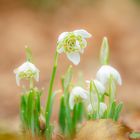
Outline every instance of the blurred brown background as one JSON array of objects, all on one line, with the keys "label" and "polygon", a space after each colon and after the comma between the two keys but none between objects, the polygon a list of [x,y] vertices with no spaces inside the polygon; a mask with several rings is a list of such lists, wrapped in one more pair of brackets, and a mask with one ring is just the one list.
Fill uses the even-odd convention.
[{"label": "blurred brown background", "polygon": [[[119,88],[119,92],[117,96],[118,99],[124,102],[124,110],[122,114],[122,119],[135,130],[140,131],[140,0],[0,0],[0,127],[6,128],[12,125],[16,127],[19,123],[18,118],[20,94],[21,88],[16,86],[15,80],[15,76],[13,73],[14,68],[15,68],[25,61],[25,51],[24,46],[27,45],[32,48],[35,63],[40,70],[40,81],[38,84],[39,87],[44,87],[45,91],[43,98],[47,96],[47,88],[52,68],[54,52],[55,51],[57,38],[60,33],[66,31],[70,31],[82,28],[90,32],[94,36],[88,40],[89,44],[84,54],[81,58],[81,63],[76,68],[74,65],[75,77],[78,77],[79,70],[82,71],[85,79],[90,79],[95,77],[95,74],[99,66],[98,54],[103,36],[108,36],[111,49],[111,64],[119,70],[123,79],[123,86]],[[59,89],[60,82],[59,80],[60,76],[59,75],[64,73],[70,63],[64,55],[60,55],[59,64],[55,89]],[[54,107],[55,112],[53,114],[54,119],[55,117],[59,106],[55,106],[59,101],[59,97],[57,97]]]}]

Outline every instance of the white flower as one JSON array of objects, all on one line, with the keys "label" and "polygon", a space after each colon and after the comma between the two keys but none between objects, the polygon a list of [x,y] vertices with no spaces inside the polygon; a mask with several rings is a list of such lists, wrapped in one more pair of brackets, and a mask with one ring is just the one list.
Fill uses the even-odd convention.
[{"label": "white flower", "polygon": [[87,91],[80,87],[74,87],[71,92],[70,94],[69,101],[70,108],[73,109],[75,104],[82,101],[86,100],[88,98],[87,93]]},{"label": "white flower", "polygon": [[101,66],[101,67],[98,71],[96,75],[96,79],[100,81],[101,82],[106,86],[107,83],[108,85],[108,82],[111,76],[112,76],[115,81],[120,85],[122,84],[122,81],[120,73],[114,68],[112,66],[108,65],[105,65]]},{"label": "white flower", "polygon": [[80,29],[81,30],[76,30],[72,32],[64,32],[59,35],[57,43],[57,52],[60,53],[64,53],[62,52],[66,53],[66,54],[68,58],[73,64],[78,65],[80,62],[80,53],[83,53],[84,52],[84,48],[87,46],[86,38],[90,38],[91,37],[91,33],[90,35],[86,30]]},{"label": "white flower", "polygon": [[37,81],[39,81],[39,71],[35,65],[28,61],[24,63],[16,69],[15,68],[14,72],[16,75],[16,82],[19,87],[20,83],[20,80],[26,78],[24,79],[29,79],[33,78]]},{"label": "white flower", "polygon": [[[99,94],[103,95],[105,92],[105,88],[103,84],[99,81],[95,79],[96,80],[93,80],[95,86],[97,91],[98,91]],[[88,80],[85,82],[88,84],[90,84],[90,81]],[[96,91],[93,92],[96,93]]]},{"label": "white flower", "polygon": [[[89,104],[87,109],[88,113],[92,114],[93,113],[97,111],[98,107],[98,105],[97,104],[91,105],[93,104]],[[107,105],[105,103],[101,102],[100,104],[99,111],[99,116],[101,117],[107,109]]]},{"label": "white flower", "polygon": [[107,105],[105,103],[101,102],[100,105],[99,115],[102,116],[107,109]]},{"label": "white flower", "polygon": [[91,113],[89,114],[93,113],[94,107],[93,108],[92,104],[89,104],[87,108],[88,113]]}]

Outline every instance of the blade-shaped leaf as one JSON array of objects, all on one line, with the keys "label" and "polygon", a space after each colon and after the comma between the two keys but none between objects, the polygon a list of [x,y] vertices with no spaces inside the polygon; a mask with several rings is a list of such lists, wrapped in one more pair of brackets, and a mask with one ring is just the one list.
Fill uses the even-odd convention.
[{"label": "blade-shaped leaf", "polygon": [[21,96],[20,110],[20,115],[23,126],[26,126],[27,124],[27,115],[26,110],[27,112],[27,107],[26,94],[25,94]]},{"label": "blade-shaped leaf", "polygon": [[60,101],[60,105],[59,116],[59,124],[62,132],[65,133],[66,121],[65,123],[66,119],[65,109],[64,96],[62,96]]},{"label": "blade-shaped leaf", "polygon": [[73,128],[73,132],[75,135],[76,131],[76,128],[78,123],[81,122],[83,113],[83,103],[79,103],[74,106],[73,115],[72,122]]},{"label": "blade-shaped leaf", "polygon": [[72,77],[72,66],[69,66],[68,70],[65,75],[64,80],[64,87],[65,89],[68,88],[69,85],[71,81]]},{"label": "blade-shaped leaf", "polygon": [[31,130],[33,136],[35,133],[35,129],[34,116],[34,108],[35,104],[34,99],[34,91],[32,90],[31,89],[28,96],[27,107],[27,111],[28,121],[28,125]]},{"label": "blade-shaped leaf", "polygon": [[116,106],[116,102],[114,100],[111,105],[110,111],[109,118],[113,118],[113,117],[115,114]]},{"label": "blade-shaped leaf", "polygon": [[121,111],[123,107],[123,103],[119,103],[116,108],[115,110],[115,114],[114,115],[113,120],[117,121],[119,117]]},{"label": "blade-shaped leaf", "polygon": [[34,115],[35,119],[34,117],[35,122],[35,126],[36,132],[39,136],[40,132],[40,129],[39,118],[41,111],[40,98],[41,95],[39,91],[37,91],[35,97],[35,102]]},{"label": "blade-shaped leaf", "polygon": [[52,93],[50,103],[48,108],[49,108],[48,112],[47,113],[49,114],[46,114],[46,124],[50,124],[49,121],[50,123],[50,119],[52,111],[52,110],[54,99],[56,95],[56,93]]}]

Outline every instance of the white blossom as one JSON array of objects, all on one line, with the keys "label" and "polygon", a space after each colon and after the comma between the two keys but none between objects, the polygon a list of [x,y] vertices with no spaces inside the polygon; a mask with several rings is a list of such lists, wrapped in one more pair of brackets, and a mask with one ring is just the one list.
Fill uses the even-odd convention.
[{"label": "white blossom", "polygon": [[33,78],[37,81],[39,81],[39,71],[37,67],[33,64],[30,62],[28,61],[24,63],[16,69],[15,68],[14,72],[16,75],[16,82],[19,87],[20,83],[20,80],[23,79],[29,79]]},{"label": "white blossom", "polygon": [[71,92],[70,94],[69,101],[70,108],[73,109],[75,104],[79,102],[81,102],[87,99],[88,98],[87,93],[88,92],[84,89],[78,86],[76,87],[74,87]]},{"label": "white blossom", "polygon": [[107,105],[105,103],[101,102],[100,105],[99,115],[102,116],[107,109]]},{"label": "white blossom", "polygon": [[[103,84],[99,81],[95,79],[96,80],[93,80],[95,87],[98,93],[102,95],[105,93],[105,88]],[[86,80],[86,83],[89,85],[90,83],[90,81],[88,80]],[[96,92],[94,89],[94,94]],[[89,86],[88,86],[88,87],[89,87]]]},{"label": "white blossom", "polygon": [[80,62],[80,53],[83,53],[84,52],[84,48],[88,45],[87,44],[86,38],[90,38],[91,36],[92,35],[85,30],[81,29],[80,30],[76,30],[72,32],[64,32],[59,35],[57,43],[57,51],[58,53],[62,53],[64,52],[67,56],[67,57],[73,64],[78,65]]},{"label": "white blossom", "polygon": [[98,71],[96,75],[96,79],[103,83],[105,86],[107,85],[110,78],[112,76],[115,81],[120,85],[122,84],[122,81],[120,73],[114,68],[112,66],[108,65],[105,65],[101,66],[101,67]]},{"label": "white blossom", "polygon": [[[92,104],[94,105],[90,104],[89,104],[87,108],[88,113],[92,114],[93,113],[97,111],[98,109],[98,104]],[[100,117],[102,116],[107,109],[107,105],[105,103],[101,102],[100,105],[99,109],[99,113]]]}]

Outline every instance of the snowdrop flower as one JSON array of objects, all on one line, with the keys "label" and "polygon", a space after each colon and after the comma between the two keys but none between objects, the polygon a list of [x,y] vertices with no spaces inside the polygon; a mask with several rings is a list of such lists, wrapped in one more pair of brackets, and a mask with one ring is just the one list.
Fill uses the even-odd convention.
[{"label": "snowdrop flower", "polygon": [[84,49],[87,45],[86,38],[90,38],[91,36],[92,35],[85,30],[81,29],[80,30],[76,30],[72,32],[64,32],[59,35],[57,43],[57,51],[58,53],[62,53],[64,52],[67,56],[68,58],[73,64],[78,65],[80,62],[80,53],[83,53],[84,51]]},{"label": "snowdrop flower", "polygon": [[[100,118],[102,116],[107,109],[107,105],[105,103],[101,102],[100,105],[99,112]],[[97,104],[94,104],[92,107],[92,104],[89,104],[87,110],[89,114],[91,114],[97,111],[98,107]]]},{"label": "snowdrop flower", "polygon": [[101,102],[100,105],[99,115],[102,116],[107,109],[107,105],[105,103]]},{"label": "snowdrop flower", "polygon": [[73,109],[75,104],[79,102],[81,102],[87,99],[88,98],[87,93],[87,91],[82,88],[78,86],[79,87],[74,87],[71,92],[70,94],[69,101],[70,108]]},{"label": "snowdrop flower", "polygon": [[122,84],[122,81],[120,73],[114,68],[112,66],[108,65],[105,65],[101,66],[101,67],[98,71],[96,75],[97,80],[98,80],[104,84],[105,87],[108,82],[111,76],[113,77],[116,82],[120,85]]},{"label": "snowdrop flower", "polygon": [[[105,88],[103,84],[99,81],[95,79],[96,80],[93,80],[94,83],[97,90],[99,94],[103,95],[105,92]],[[88,81],[87,79],[86,82],[89,86],[90,82],[89,79]],[[93,92],[96,93],[96,91]]]},{"label": "snowdrop flower", "polygon": [[39,81],[39,71],[35,65],[28,61],[24,63],[16,69],[15,68],[14,72],[16,75],[16,82],[19,87],[20,84],[20,80],[23,79],[29,79],[33,78],[37,81]]}]

